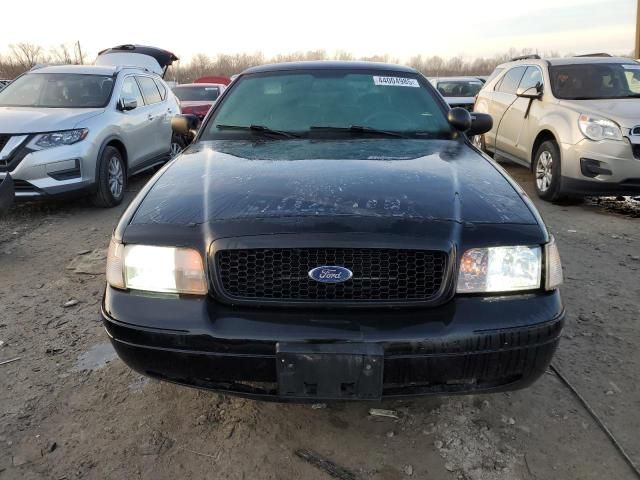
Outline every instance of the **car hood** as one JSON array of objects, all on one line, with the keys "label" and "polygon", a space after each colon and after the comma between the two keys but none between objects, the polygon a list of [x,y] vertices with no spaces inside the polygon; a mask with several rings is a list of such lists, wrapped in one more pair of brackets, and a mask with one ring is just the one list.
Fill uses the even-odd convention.
[{"label": "car hood", "polygon": [[400,219],[441,220],[462,223],[521,224],[537,225],[537,219],[523,199],[497,166],[482,156],[461,140],[364,139],[360,140],[323,140],[225,141],[203,142],[193,145],[159,173],[133,217],[131,224],[174,224],[191,225],[212,222],[283,218],[320,217],[332,219],[361,217],[396,220]]},{"label": "car hood", "polygon": [[104,108],[42,108],[20,107],[0,107],[0,133],[7,134],[21,134],[47,132],[70,129],[74,128],[91,117],[98,115],[104,112]]},{"label": "car hood", "polygon": [[561,104],[567,106],[579,113],[589,113],[605,117],[614,121],[624,128],[631,128],[640,124],[640,98],[629,98],[627,99],[612,99],[590,100],[576,100],[572,101],[566,100],[561,101]]}]

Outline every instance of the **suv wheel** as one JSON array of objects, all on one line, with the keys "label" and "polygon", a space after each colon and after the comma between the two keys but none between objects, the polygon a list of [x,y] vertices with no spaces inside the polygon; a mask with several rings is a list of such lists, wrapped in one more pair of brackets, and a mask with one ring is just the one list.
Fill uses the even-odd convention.
[{"label": "suv wheel", "polygon": [[187,145],[183,138],[179,135],[173,134],[171,142],[170,159],[173,159],[185,149]]},{"label": "suv wheel", "polygon": [[104,150],[98,162],[97,190],[93,198],[93,202],[96,206],[103,207],[112,207],[120,204],[124,196],[124,191],[126,184],[126,172],[124,162],[118,149],[108,145]]},{"label": "suv wheel", "polygon": [[562,198],[562,194],[560,189],[561,173],[561,163],[559,147],[555,141],[551,140],[547,140],[540,145],[536,152],[534,162],[535,186],[538,196],[543,199],[549,201],[556,201]]}]

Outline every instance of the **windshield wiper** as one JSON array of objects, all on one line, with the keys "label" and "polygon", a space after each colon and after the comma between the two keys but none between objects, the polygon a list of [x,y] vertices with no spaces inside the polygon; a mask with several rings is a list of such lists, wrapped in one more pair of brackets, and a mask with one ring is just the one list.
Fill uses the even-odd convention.
[{"label": "windshield wiper", "polygon": [[240,130],[280,136],[288,138],[299,138],[300,136],[295,134],[291,132],[276,130],[270,128],[262,125],[254,125],[244,126],[236,125],[216,124],[216,129],[227,130]]},{"label": "windshield wiper", "polygon": [[325,131],[344,132],[368,135],[375,135],[391,137],[408,138],[406,135],[400,133],[368,127],[356,125],[348,127],[320,126],[313,126],[309,127],[309,131]]}]

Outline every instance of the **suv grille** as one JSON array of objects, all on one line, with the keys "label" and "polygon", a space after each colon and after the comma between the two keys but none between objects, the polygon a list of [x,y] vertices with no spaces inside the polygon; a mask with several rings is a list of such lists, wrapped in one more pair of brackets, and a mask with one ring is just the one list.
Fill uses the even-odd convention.
[{"label": "suv grille", "polygon": [[9,140],[10,139],[10,135],[0,134],[0,152],[3,149]]},{"label": "suv grille", "polygon": [[[438,251],[347,248],[286,248],[282,249],[259,249],[223,250],[216,253],[215,266],[218,282],[223,291],[218,293],[232,300],[297,302],[348,303],[411,301],[427,301],[434,300],[441,288],[445,274],[447,262],[447,253]],[[323,265],[343,266],[351,270],[354,277],[343,283],[320,283],[309,278],[308,271]]]}]

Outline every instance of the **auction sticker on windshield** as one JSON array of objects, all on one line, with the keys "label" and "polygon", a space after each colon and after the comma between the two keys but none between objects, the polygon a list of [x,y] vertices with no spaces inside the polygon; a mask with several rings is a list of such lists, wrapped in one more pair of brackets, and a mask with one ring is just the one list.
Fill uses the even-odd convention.
[{"label": "auction sticker on windshield", "polygon": [[419,87],[420,85],[416,79],[401,77],[374,76],[373,76],[374,83],[375,85],[390,86],[413,87]]}]

